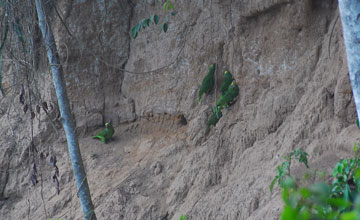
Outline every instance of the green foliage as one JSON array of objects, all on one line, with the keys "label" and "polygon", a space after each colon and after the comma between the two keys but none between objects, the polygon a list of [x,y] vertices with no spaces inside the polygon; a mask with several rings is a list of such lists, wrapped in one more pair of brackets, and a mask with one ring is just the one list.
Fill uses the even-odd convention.
[{"label": "green foliage", "polygon": [[279,186],[283,188],[285,183],[286,183],[287,177],[291,176],[290,175],[290,167],[292,159],[293,156],[299,163],[303,163],[308,169],[308,159],[307,161],[308,154],[304,151],[301,149],[295,149],[295,150],[287,155],[282,157],[287,161],[285,161],[279,166],[277,166],[276,171],[277,169],[277,174],[273,180],[270,185],[270,191],[272,192],[274,186],[277,181],[279,185]]},{"label": "green foliage", "polygon": [[151,18],[146,19],[142,19],[138,24],[133,27],[131,33],[133,38],[135,39],[137,37],[138,33],[141,29],[141,28],[145,29],[146,27],[150,27],[151,23],[158,24],[159,20],[159,16],[155,14],[150,17]]},{"label": "green foliage", "polygon": [[180,220],[187,220],[188,219],[187,216],[181,215]]},{"label": "green foliage", "polygon": [[354,158],[348,159],[343,159],[336,164],[333,173],[334,180],[332,186],[332,196],[337,197],[343,197],[347,201],[354,201],[355,198],[360,188],[360,159],[358,149],[359,151],[359,146],[356,142],[354,145]]},{"label": "green foliage", "polygon": [[[143,19],[136,25],[132,28],[131,33],[132,38],[135,39],[142,28],[144,29],[151,26],[151,24],[155,24],[155,25],[159,24],[160,20],[160,18],[156,13],[149,18]],[[174,16],[177,14],[174,8],[174,3],[169,0],[168,0],[164,2],[163,7],[164,16],[163,21],[160,27],[160,31],[167,32],[168,30],[168,11],[171,10],[170,15]]]},{"label": "green foliage", "polygon": [[[354,148],[354,157],[349,159],[341,159],[335,166],[332,175],[334,179],[332,184],[324,183],[315,184],[309,187],[300,187],[290,175],[284,175],[281,186],[283,190],[282,193],[282,198],[285,204],[284,208],[281,215],[281,220],[311,220],[315,219],[332,220],[360,220],[360,198],[359,194],[360,186],[360,169],[359,144],[355,143]],[[297,152],[293,151],[293,156],[303,163],[307,165],[307,153],[299,151]],[[284,163],[291,164],[291,154],[284,158],[287,159]],[[284,172],[287,172],[287,165],[284,165]]]},{"label": "green foliage", "polygon": [[301,149],[296,149],[292,152],[291,156],[292,154],[295,158],[296,159],[301,163],[302,163],[308,168],[309,168],[308,163],[308,159],[307,161],[308,154],[304,151]]}]

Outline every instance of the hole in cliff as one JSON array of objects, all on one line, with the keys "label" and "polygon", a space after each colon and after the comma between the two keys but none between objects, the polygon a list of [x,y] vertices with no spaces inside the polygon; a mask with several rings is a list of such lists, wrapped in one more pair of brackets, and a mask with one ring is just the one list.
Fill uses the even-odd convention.
[{"label": "hole in cliff", "polygon": [[177,116],[178,120],[178,123],[182,125],[187,125],[187,121],[184,115],[181,114]]}]

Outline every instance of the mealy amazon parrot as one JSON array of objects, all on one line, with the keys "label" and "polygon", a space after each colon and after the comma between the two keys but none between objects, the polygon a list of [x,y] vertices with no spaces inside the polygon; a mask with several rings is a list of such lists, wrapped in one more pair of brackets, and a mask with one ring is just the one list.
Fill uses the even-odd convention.
[{"label": "mealy amazon parrot", "polygon": [[228,88],[234,79],[231,73],[227,71],[225,71],[224,74],[225,78],[222,82],[221,87],[221,91],[222,95],[225,95],[226,91],[227,93]]},{"label": "mealy amazon parrot", "polygon": [[205,134],[209,134],[208,133],[210,130],[211,125],[215,126],[219,120],[222,116],[222,113],[220,109],[219,111],[217,107],[213,107],[213,112],[209,119],[207,123],[207,127],[205,133]]},{"label": "mealy amazon parrot", "polygon": [[105,145],[108,140],[112,140],[111,139],[114,133],[114,129],[111,123],[105,123],[105,127],[107,127],[101,131],[95,136],[92,137],[95,139],[96,139],[96,138],[101,140]]},{"label": "mealy amazon parrot", "polygon": [[199,91],[199,95],[198,102],[200,103],[203,93],[207,93],[208,94],[212,89],[214,85],[215,80],[214,77],[215,68],[215,64],[211,64],[209,68],[209,72],[208,73],[203,80]]},{"label": "mealy amazon parrot", "polygon": [[226,91],[225,95],[221,95],[219,101],[218,101],[216,106],[217,106],[219,110],[223,109],[224,105],[225,107],[229,106],[230,103],[234,101],[234,99],[238,96],[239,92],[239,88],[235,82],[235,80],[234,79],[228,88],[227,93]]}]

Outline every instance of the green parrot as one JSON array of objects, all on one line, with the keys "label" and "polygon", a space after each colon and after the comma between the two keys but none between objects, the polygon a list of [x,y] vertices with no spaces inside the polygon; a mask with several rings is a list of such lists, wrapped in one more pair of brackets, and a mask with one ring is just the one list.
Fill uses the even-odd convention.
[{"label": "green parrot", "polygon": [[231,73],[227,71],[224,72],[225,78],[222,82],[221,87],[221,91],[222,95],[225,95],[226,91],[227,93],[228,88],[234,79]]},{"label": "green parrot", "polygon": [[199,95],[198,102],[200,103],[203,93],[207,93],[208,94],[212,89],[214,85],[215,81],[214,76],[215,68],[215,64],[211,64],[209,68],[209,72],[208,73],[203,80],[199,91]]},{"label": "green parrot", "polygon": [[108,140],[112,140],[111,139],[114,133],[114,129],[111,123],[105,123],[105,127],[107,127],[101,131],[95,136],[92,137],[95,139],[97,138],[100,139],[105,145]]},{"label": "green parrot", "polygon": [[207,127],[205,133],[206,134],[208,134],[210,130],[211,125],[215,126],[219,120],[222,116],[222,114],[221,110],[217,110],[219,109],[215,106],[214,108],[213,106],[213,113],[210,117],[207,123]]},{"label": "green parrot", "polygon": [[225,95],[221,95],[221,96],[218,102],[217,101],[217,106],[219,110],[223,109],[224,105],[226,107],[228,107],[230,103],[234,101],[234,99],[238,96],[239,92],[239,88],[235,82],[235,80],[233,80],[231,84],[228,88],[227,93],[226,91]]}]

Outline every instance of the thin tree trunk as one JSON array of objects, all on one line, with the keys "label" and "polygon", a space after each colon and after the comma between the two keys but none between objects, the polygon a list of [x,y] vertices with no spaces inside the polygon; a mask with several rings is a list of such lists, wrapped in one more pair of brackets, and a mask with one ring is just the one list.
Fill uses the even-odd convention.
[{"label": "thin tree trunk", "polygon": [[81,155],[78,141],[75,132],[75,128],[71,113],[63,75],[63,70],[59,58],[53,34],[50,25],[47,21],[42,0],[35,0],[39,23],[45,43],[48,58],[51,68],[57,97],[63,125],[65,131],[70,155],[79,193],[78,192],[84,215],[84,220],[96,220],[96,216],[94,211],[94,207],[91,198],[90,193]]},{"label": "thin tree trunk", "polygon": [[360,113],[360,0],[339,0],[339,6],[342,23],[343,32],[346,50],[348,65],[350,79],[353,93],[356,106],[357,115],[359,119]]}]

